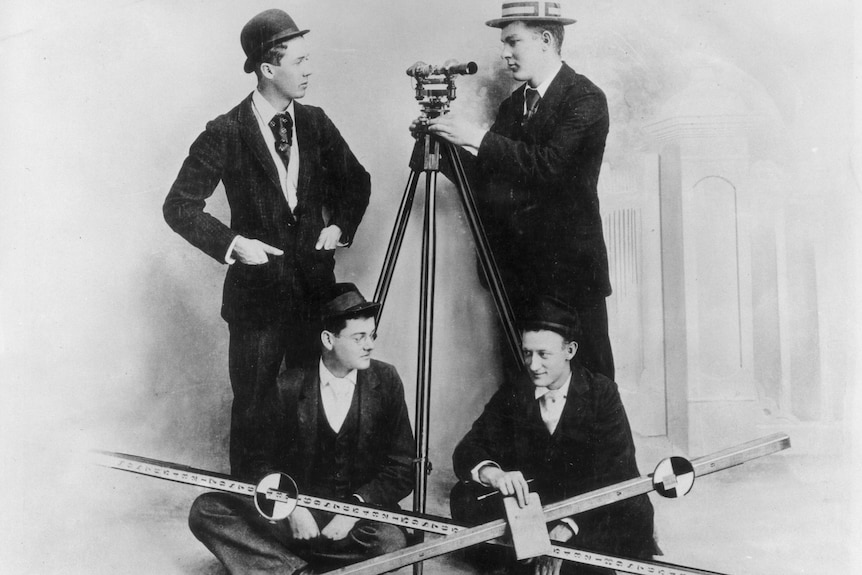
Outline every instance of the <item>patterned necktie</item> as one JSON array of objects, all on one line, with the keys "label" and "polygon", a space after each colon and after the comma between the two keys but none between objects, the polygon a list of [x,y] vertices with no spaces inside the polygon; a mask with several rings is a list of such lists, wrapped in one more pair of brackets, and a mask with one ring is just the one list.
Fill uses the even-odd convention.
[{"label": "patterned necktie", "polygon": [[271,129],[275,138],[275,146],[277,151],[286,168],[289,163],[290,153],[292,142],[293,121],[289,113],[285,111],[275,115],[269,123]]},{"label": "patterned necktie", "polygon": [[524,124],[528,123],[531,120],[535,113],[541,98],[538,90],[527,87],[526,92],[526,114],[524,118]]}]

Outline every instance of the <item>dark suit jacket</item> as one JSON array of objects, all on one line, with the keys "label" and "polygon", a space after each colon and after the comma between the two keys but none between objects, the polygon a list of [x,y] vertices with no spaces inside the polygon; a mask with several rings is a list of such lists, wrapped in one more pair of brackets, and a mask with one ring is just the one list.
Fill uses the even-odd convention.
[{"label": "dark suit jacket", "polygon": [[[341,228],[344,240],[351,241],[363,215],[370,197],[370,177],[352,153],[335,126],[320,108],[295,103],[295,123],[300,155],[296,219],[291,213],[279,182],[277,170],[255,117],[250,95],[231,111],[211,121],[194,143],[164,203],[163,210],[167,223],[185,239],[221,263],[235,235],[260,240],[285,251],[285,256],[271,257],[268,264],[249,267],[238,262],[230,266],[225,280],[222,313],[225,320],[260,324],[281,321],[285,315],[303,308],[307,296],[334,282],[334,251],[314,250],[321,229],[334,223]],[[212,195],[219,181],[223,182],[231,213],[230,226],[226,225],[205,211],[205,201]],[[324,222],[324,207],[331,215],[329,222]]]},{"label": "dark suit jacket", "polygon": [[[520,470],[527,479],[535,479],[530,488],[539,494],[544,505],[639,476],[630,426],[615,383],[602,375],[594,375],[573,362],[573,374],[565,406],[553,437],[547,430],[541,418],[539,403],[535,398],[533,385],[529,382],[501,387],[454,451],[453,457],[454,471],[461,480],[470,481],[472,469],[484,460],[494,461],[507,471]],[[648,498],[644,495],[573,516],[581,531],[571,543],[576,546],[626,556],[648,557],[657,552],[653,537],[653,510]]]},{"label": "dark suit jacket", "polygon": [[462,151],[461,156],[468,179],[477,189],[477,204],[507,291],[515,303],[534,293],[548,293],[569,301],[600,300],[611,293],[607,257],[600,216],[597,185],[609,123],[606,97],[590,80],[564,65],[550,84],[534,116],[526,126],[522,126],[524,99],[523,85],[501,104],[494,123],[482,141],[477,157]]},{"label": "dark suit jacket", "polygon": [[[373,360],[369,368],[358,372],[355,394],[358,394],[359,421],[356,446],[350,463],[349,492],[359,494],[367,503],[386,506],[395,505],[412,491],[414,478],[412,461],[415,447],[401,380],[393,365]],[[288,370],[279,376],[277,389],[259,405],[259,426],[250,455],[249,479],[255,481],[272,471],[281,471],[293,477],[302,493],[316,495],[310,477],[317,453],[318,411],[320,382],[317,362],[313,367]]]}]

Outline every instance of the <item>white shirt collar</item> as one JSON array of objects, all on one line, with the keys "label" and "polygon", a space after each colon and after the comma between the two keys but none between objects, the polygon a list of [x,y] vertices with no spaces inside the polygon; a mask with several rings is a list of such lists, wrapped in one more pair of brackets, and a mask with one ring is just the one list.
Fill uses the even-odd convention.
[{"label": "white shirt collar", "polygon": [[282,111],[286,111],[290,114],[291,118],[295,118],[294,109],[294,99],[290,103],[285,109],[280,111],[275,109],[269,102],[260,92],[259,90],[255,89],[252,95],[252,100],[262,120],[267,123],[276,115]]},{"label": "white shirt collar", "polygon": [[[547,79],[540,84],[536,89],[541,97],[544,98],[546,92],[550,84],[559,73],[562,68],[562,61],[554,73],[549,75]],[[529,88],[529,84],[525,84],[525,96],[526,94],[526,88]]]},{"label": "white shirt collar", "polygon": [[534,387],[535,398],[538,399],[542,397],[547,393],[552,392],[559,397],[567,397],[568,392],[571,382],[572,376],[570,375],[565,384],[561,387],[556,390],[552,390],[547,387]]},{"label": "white shirt collar", "polygon": [[343,378],[339,378],[333,374],[329,370],[325,365],[322,359],[319,360],[319,375],[322,388],[323,387],[332,384],[333,381],[341,381],[339,382],[347,381],[355,386],[357,379],[357,370],[355,369],[351,371]]}]

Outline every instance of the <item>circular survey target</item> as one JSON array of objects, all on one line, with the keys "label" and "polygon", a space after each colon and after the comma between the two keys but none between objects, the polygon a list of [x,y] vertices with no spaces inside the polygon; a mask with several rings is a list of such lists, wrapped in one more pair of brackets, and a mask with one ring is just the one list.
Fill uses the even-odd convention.
[{"label": "circular survey target", "polygon": [[278,472],[267,475],[257,484],[254,496],[255,507],[262,516],[272,521],[277,521],[287,518],[297,506],[298,490],[296,485],[290,476]]},{"label": "circular survey target", "polygon": [[657,466],[653,475],[653,485],[656,492],[663,497],[672,498],[681,497],[687,494],[691,489],[694,483],[695,475],[692,464],[686,458],[675,456],[662,460]]}]

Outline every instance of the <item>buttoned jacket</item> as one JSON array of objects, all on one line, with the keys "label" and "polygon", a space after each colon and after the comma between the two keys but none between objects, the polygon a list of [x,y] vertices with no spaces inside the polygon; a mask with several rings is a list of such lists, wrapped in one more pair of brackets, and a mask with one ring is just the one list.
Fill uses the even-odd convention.
[{"label": "buttoned jacket", "polygon": [[[415,447],[401,380],[395,368],[387,363],[372,360],[371,367],[358,371],[352,409],[358,410],[356,441],[346,468],[350,469],[347,479],[348,489],[370,504],[392,506],[409,494],[413,487],[413,454]],[[257,480],[271,471],[281,471],[293,477],[302,492],[313,495],[314,487],[310,479],[317,457],[320,392],[320,378],[316,363],[313,367],[288,370],[279,376],[277,388],[261,402],[257,409],[260,417],[250,458],[251,480]]]},{"label": "buttoned jacket", "polygon": [[476,191],[480,214],[506,287],[513,299],[518,301],[537,293],[552,294],[568,301],[600,300],[611,293],[607,257],[600,215],[597,187],[609,124],[607,103],[604,93],[588,79],[564,64],[542,98],[532,119],[524,123],[524,85],[520,86],[500,105],[494,123],[484,137],[475,157],[462,150],[460,155],[469,181]]},{"label": "buttoned jacket", "polygon": [[[334,250],[316,250],[315,245],[321,231],[327,225],[338,225],[342,231],[342,241],[351,241],[366,209],[370,194],[370,177],[351,151],[336,127],[320,108],[294,103],[294,120],[300,160],[297,188],[297,207],[292,214],[280,183],[277,169],[254,114],[251,94],[232,110],[208,123],[205,130],[194,142],[164,203],[164,217],[173,230],[219,262],[224,263],[227,250],[237,235],[259,240],[284,251],[284,256],[271,256],[267,264],[252,266],[236,262],[229,267],[224,284],[222,315],[226,321],[262,324],[280,322],[285,314],[303,307],[309,295],[334,282]],[[230,209],[230,223],[226,224],[206,211],[204,204],[222,182]]]},{"label": "buttoned jacket", "polygon": [[[603,487],[638,477],[639,473],[635,457],[635,448],[628,420],[615,383],[604,376],[590,373],[573,361],[572,378],[561,417],[552,436],[541,418],[540,406],[531,381],[523,381],[505,385],[496,392],[470,430],[454,450],[453,461],[455,473],[461,480],[470,481],[472,469],[483,461],[493,461],[506,471],[520,470],[527,479],[532,479],[531,489],[540,495],[543,505],[566,499]],[[653,510],[648,498],[641,496],[573,516],[581,531],[573,544],[587,548],[628,555],[649,556],[655,552],[653,533]]]}]

